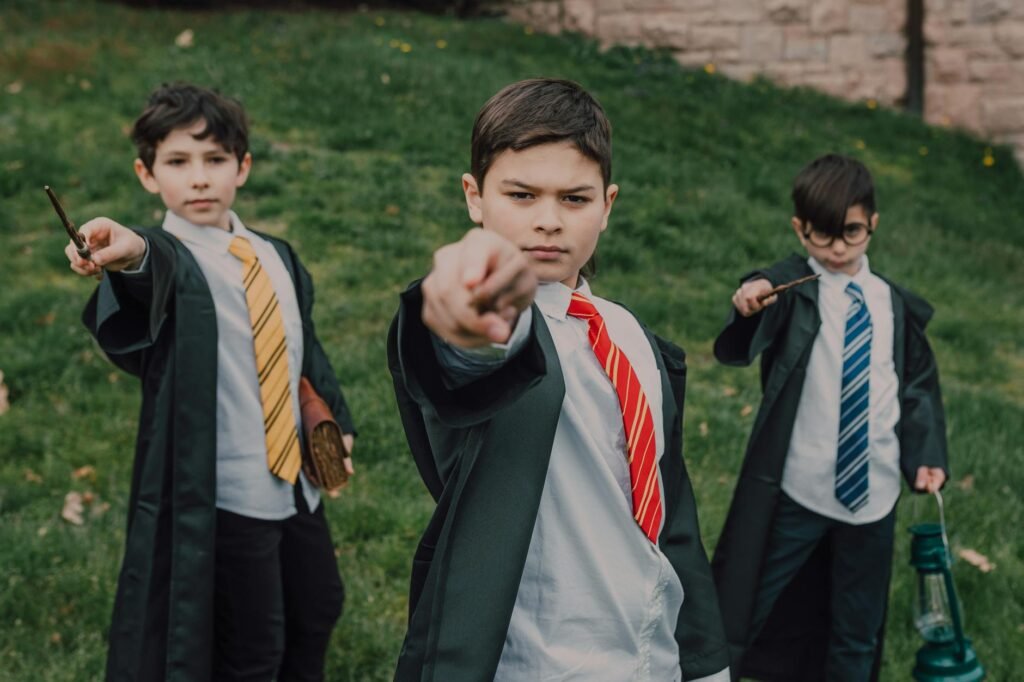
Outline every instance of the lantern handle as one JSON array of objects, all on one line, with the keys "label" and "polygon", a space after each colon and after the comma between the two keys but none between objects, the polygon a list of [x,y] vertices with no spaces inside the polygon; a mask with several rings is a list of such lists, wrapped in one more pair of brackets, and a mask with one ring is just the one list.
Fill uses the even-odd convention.
[{"label": "lantern handle", "polygon": [[944,505],[943,498],[940,491],[936,490],[933,494],[937,502],[939,511],[941,534],[945,549],[948,564],[952,565],[953,558],[950,550],[944,514]]}]

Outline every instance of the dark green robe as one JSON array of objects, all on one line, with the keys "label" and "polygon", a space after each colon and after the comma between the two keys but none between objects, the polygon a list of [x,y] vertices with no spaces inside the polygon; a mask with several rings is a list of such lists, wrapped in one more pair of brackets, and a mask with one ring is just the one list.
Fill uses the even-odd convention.
[{"label": "dark green robe", "polygon": [[[494,373],[456,390],[446,389],[428,332],[420,318],[422,300],[418,285],[403,293],[401,306],[389,332],[388,354],[400,412],[417,468],[438,504],[414,556],[410,594],[410,618],[395,677],[400,682],[479,682],[492,679],[500,658],[531,539],[565,390],[557,353],[540,311],[534,308],[532,333],[524,349]],[[693,493],[682,456],[682,416],[686,371],[684,351],[648,333],[662,380],[666,451],[659,466],[665,493],[665,523],[658,544],[679,575],[686,594],[676,631],[684,680],[714,674],[727,666],[727,651],[708,560],[700,538]]]},{"label": "dark green robe", "polygon": [[[756,643],[746,641],[764,555],[781,486],[783,470],[813,343],[820,327],[817,281],[798,287],[780,296],[777,303],[746,319],[733,310],[714,347],[716,359],[728,365],[748,365],[760,354],[763,398],[751,434],[733,499],[712,563],[732,658],[732,673],[773,680],[817,682],[822,679],[828,631],[827,547],[824,542],[780,597]],[[945,421],[935,359],[923,332],[933,310],[924,300],[887,280],[891,290],[894,319],[893,353],[901,415],[896,430],[900,446],[900,470],[912,487],[919,466],[947,468]],[[805,259],[795,254],[765,270],[744,277],[764,276],[775,285],[813,273]],[[891,556],[877,559],[891,564]]]},{"label": "dark green robe", "polygon": [[[214,304],[204,276],[188,248],[162,229],[138,230],[149,241],[148,276],[125,276],[115,273],[106,276],[86,306],[82,319],[109,358],[118,366],[141,379],[142,401],[127,520],[126,549],[118,584],[109,638],[107,680],[121,682],[199,682],[211,678],[215,512],[217,329]],[[353,433],[352,420],[333,371],[315,334],[312,320],[313,282],[287,243],[262,234],[275,246],[291,276],[300,306],[304,340],[302,372],[331,407],[344,432]]]}]

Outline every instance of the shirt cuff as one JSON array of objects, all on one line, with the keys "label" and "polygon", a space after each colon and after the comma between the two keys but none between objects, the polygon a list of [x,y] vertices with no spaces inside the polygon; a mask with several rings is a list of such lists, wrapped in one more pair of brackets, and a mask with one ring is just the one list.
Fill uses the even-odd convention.
[{"label": "shirt cuff", "polygon": [[532,308],[527,308],[519,316],[508,340],[503,343],[495,343],[478,348],[463,348],[449,343],[431,333],[431,339],[435,354],[449,389],[458,388],[497,370],[509,359],[526,346],[532,326]]},{"label": "shirt cuff", "polygon": [[146,274],[148,270],[149,243],[147,238],[143,237],[145,245],[145,249],[143,258],[138,267],[131,270],[125,269],[120,271],[120,274],[125,275],[133,275]]}]

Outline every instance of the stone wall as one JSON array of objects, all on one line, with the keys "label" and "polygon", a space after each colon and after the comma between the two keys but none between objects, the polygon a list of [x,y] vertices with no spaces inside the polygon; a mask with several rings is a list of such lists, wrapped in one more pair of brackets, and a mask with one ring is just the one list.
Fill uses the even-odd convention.
[{"label": "stone wall", "polygon": [[[545,32],[576,31],[595,37],[605,46],[619,44],[668,49],[685,66],[704,67],[744,81],[760,74],[782,85],[812,87],[842,98],[874,101],[887,106],[900,106],[907,92],[907,0],[506,0],[505,7],[510,17]],[[932,123],[962,127],[983,136],[1017,145],[1018,157],[1024,160],[1024,0],[925,0],[925,119]]]}]

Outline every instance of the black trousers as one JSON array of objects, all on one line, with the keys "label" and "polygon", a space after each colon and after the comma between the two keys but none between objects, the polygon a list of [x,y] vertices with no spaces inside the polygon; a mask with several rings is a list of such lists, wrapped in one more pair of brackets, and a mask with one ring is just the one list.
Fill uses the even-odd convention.
[{"label": "black trousers", "polygon": [[780,494],[770,541],[766,552],[751,623],[750,641],[754,641],[771,612],[777,599],[823,539],[829,538],[832,551],[830,562],[831,581],[830,604],[831,617],[825,679],[829,682],[863,682],[870,680],[880,631],[885,615],[894,536],[895,509],[878,521],[861,525],[852,525],[817,514],[803,507],[784,494]]},{"label": "black trousers", "polygon": [[324,679],[324,660],[332,629],[343,611],[344,591],[322,505],[312,514],[296,485],[297,514],[287,519],[276,521],[254,519],[218,509],[216,543],[214,680],[218,682],[318,682]]}]

